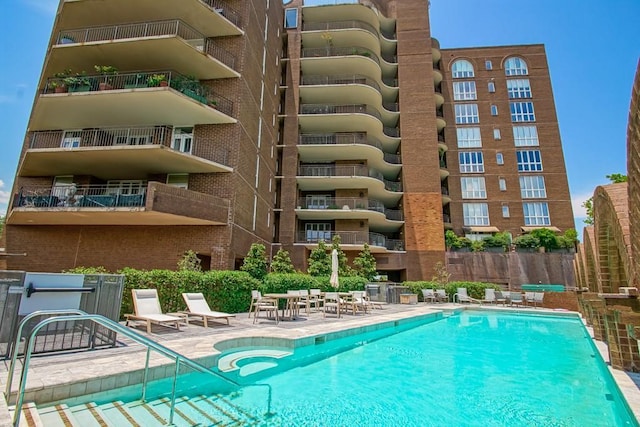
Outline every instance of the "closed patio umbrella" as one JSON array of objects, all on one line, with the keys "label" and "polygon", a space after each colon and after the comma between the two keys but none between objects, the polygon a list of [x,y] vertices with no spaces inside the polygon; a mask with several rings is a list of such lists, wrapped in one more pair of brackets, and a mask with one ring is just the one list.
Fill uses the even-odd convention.
[{"label": "closed patio umbrella", "polygon": [[337,289],[339,287],[338,270],[338,253],[336,249],[332,249],[331,262],[331,271],[330,283],[333,287]]}]

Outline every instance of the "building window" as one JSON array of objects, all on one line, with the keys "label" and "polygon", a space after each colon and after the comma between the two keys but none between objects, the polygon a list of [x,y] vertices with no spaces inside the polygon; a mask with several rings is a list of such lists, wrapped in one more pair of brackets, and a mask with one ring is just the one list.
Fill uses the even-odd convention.
[{"label": "building window", "polygon": [[453,84],[454,100],[458,101],[463,100],[473,100],[477,99],[476,89],[476,85],[474,81],[462,81],[460,82],[454,82]]},{"label": "building window", "polygon": [[491,111],[491,115],[493,116],[497,116],[498,114],[498,109],[497,105],[493,105],[493,103],[490,107]]},{"label": "building window", "polygon": [[295,8],[285,9],[285,28],[297,28],[298,24],[298,10]]},{"label": "building window", "polygon": [[537,126],[514,126],[513,129],[514,140],[515,146],[538,146],[539,144],[537,130]]},{"label": "building window", "polygon": [[491,93],[495,93],[495,83],[493,81],[489,81],[491,82],[488,82],[488,92]]},{"label": "building window", "polygon": [[479,123],[479,118],[477,104],[455,104],[455,110],[456,124],[468,124]]},{"label": "building window", "polygon": [[492,61],[490,60],[486,60],[485,62],[485,66],[486,70],[492,70]]},{"label": "building window", "polygon": [[503,154],[499,152],[497,153],[496,154],[496,163],[499,165],[504,165],[504,163]]},{"label": "building window", "polygon": [[486,226],[490,225],[489,220],[488,207],[488,203],[463,203],[463,210],[464,226]]},{"label": "building window", "polygon": [[461,127],[456,129],[458,146],[460,148],[474,148],[482,146],[481,136],[479,127]]},{"label": "building window", "polygon": [[534,203],[528,202],[530,203],[523,203],[524,222],[526,226],[547,226],[551,224],[548,207],[548,204],[545,202],[538,202]]},{"label": "building window", "polygon": [[494,140],[501,140],[501,133],[500,129],[496,129],[498,128],[494,129],[493,130]]},{"label": "building window", "polygon": [[510,217],[509,206],[505,204],[503,205],[502,206],[502,214],[503,218],[508,218]]},{"label": "building window", "polygon": [[188,189],[188,185],[189,175],[187,174],[168,174],[167,177],[166,181],[167,185],[169,185],[185,189]]},{"label": "building window", "polygon": [[528,68],[526,62],[522,59],[518,57],[513,57],[506,60],[505,65],[505,75],[510,76],[524,75],[528,75]]},{"label": "building window", "polygon": [[172,149],[185,153],[191,153],[193,146],[193,128],[175,128],[173,134]]},{"label": "building window", "polygon": [[306,209],[328,209],[332,202],[331,195],[307,195],[305,200],[306,202]]},{"label": "building window", "polygon": [[474,77],[474,70],[473,66],[469,61],[465,60],[458,60],[453,63],[452,68],[452,74],[453,78],[463,78]]},{"label": "building window", "polygon": [[531,98],[532,96],[529,79],[515,79],[513,80],[507,80],[507,85],[508,97],[512,99],[521,98]]},{"label": "building window", "polygon": [[82,135],[82,131],[81,130],[77,131],[65,131],[62,139],[60,147],[63,148],[76,148],[80,147],[81,143]]},{"label": "building window", "polygon": [[519,178],[522,198],[545,198],[547,197],[545,185],[544,178],[543,176],[520,176]]},{"label": "building window", "polygon": [[511,114],[511,118],[512,122],[526,122],[535,121],[535,116],[533,104],[532,102],[511,102],[510,105]]},{"label": "building window", "polygon": [[476,151],[478,152],[460,152],[459,157],[460,173],[480,173],[484,172],[483,156],[482,152]]},{"label": "building window", "polygon": [[499,179],[499,187],[500,191],[506,191],[507,187],[506,183],[506,179],[501,177]]},{"label": "building window", "polygon": [[487,197],[485,182],[485,177],[461,177],[461,190],[463,199],[486,199]]},{"label": "building window", "polygon": [[327,241],[327,242],[331,241],[331,235],[332,223],[306,223],[305,226],[306,242],[317,242],[321,240]]},{"label": "building window", "polygon": [[527,151],[518,151],[516,152],[518,168],[518,171],[522,172],[539,171],[543,171],[542,166],[541,155],[539,150],[529,150]]}]

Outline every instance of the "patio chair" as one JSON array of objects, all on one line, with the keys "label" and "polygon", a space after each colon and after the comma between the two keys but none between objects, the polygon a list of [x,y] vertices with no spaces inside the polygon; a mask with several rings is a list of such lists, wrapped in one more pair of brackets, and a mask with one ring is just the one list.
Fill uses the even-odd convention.
[{"label": "patio chair", "polygon": [[293,316],[297,316],[300,312],[300,308],[304,308],[308,316],[310,314],[309,295],[309,290],[288,290],[287,293],[293,295],[298,295],[300,299],[294,300],[289,300],[290,307],[287,308],[291,311]]},{"label": "patio chair", "polygon": [[345,300],[344,301],[345,310],[350,311],[354,315],[361,311],[366,314],[367,308],[364,297],[364,291],[353,291],[350,298]]},{"label": "patio chair", "polygon": [[202,293],[181,293],[187,305],[187,311],[182,312],[187,315],[187,320],[191,317],[201,318],[204,324],[204,327],[208,327],[208,319],[211,319],[215,321],[224,320],[229,324],[229,319],[236,316],[228,313],[212,311]]},{"label": "patio chair", "polygon": [[439,302],[449,302],[449,297],[445,289],[436,289],[435,292]]},{"label": "patio chair", "polygon": [[319,289],[310,289],[309,294],[309,305],[311,309],[311,305],[318,311],[321,307],[321,305],[324,301],[321,290]]},{"label": "patio chair", "polygon": [[517,306],[522,306],[524,305],[523,296],[521,292],[510,292],[510,295],[509,300],[510,306],[516,305]]},{"label": "patio chair", "polygon": [[252,290],[252,299],[250,307],[249,318],[252,312],[254,313],[254,319],[253,323],[255,324],[260,312],[264,311],[268,313],[268,317],[274,317],[277,325],[279,322],[279,318],[278,303],[277,299],[267,298],[262,297],[261,291],[256,290]]},{"label": "patio chair", "polygon": [[433,289],[422,289],[421,292],[422,290],[423,299],[425,303],[432,302],[430,303],[437,302],[438,302],[438,298]]},{"label": "patio chair", "polygon": [[544,298],[544,292],[534,292],[534,300],[533,298],[534,303],[534,307],[541,306],[542,306]]},{"label": "patio chair", "polygon": [[495,304],[497,300],[496,295],[495,289],[490,288],[486,288],[484,292],[485,292],[484,298],[479,302],[484,303],[488,303]]},{"label": "patio chair", "polygon": [[371,299],[367,291],[364,291],[364,293],[363,297],[365,302],[365,306],[369,307],[373,310],[374,308],[383,309],[383,304],[386,304],[386,302],[375,301]]},{"label": "patio chair", "polygon": [[496,292],[496,303],[499,303],[505,305],[509,302],[509,292],[499,290],[497,291]]},{"label": "patio chair", "polygon": [[480,301],[476,299],[469,296],[466,288],[457,288],[457,292],[454,295],[454,302],[463,303],[467,302],[470,303],[480,303]]},{"label": "patio chair", "polygon": [[152,323],[161,324],[161,325],[170,324],[174,325],[177,330],[179,330],[179,323],[183,318],[162,313],[161,307],[156,289],[132,289],[132,293],[134,309],[135,314],[125,314],[126,321],[125,326],[129,326],[131,321],[145,321],[146,325],[147,333],[151,333],[151,327]]},{"label": "patio chair", "polygon": [[341,317],[341,300],[337,292],[326,292],[324,298],[323,313],[323,317],[327,317],[326,316],[327,311],[335,311],[337,317]]}]

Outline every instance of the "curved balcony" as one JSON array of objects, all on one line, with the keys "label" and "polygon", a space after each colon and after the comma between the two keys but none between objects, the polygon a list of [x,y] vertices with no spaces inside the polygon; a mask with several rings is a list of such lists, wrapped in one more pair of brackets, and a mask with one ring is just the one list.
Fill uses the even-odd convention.
[{"label": "curved balcony", "polygon": [[441,181],[442,181],[447,178],[450,174],[448,170],[447,171],[447,166],[446,159],[441,157],[439,161],[439,165],[440,175]]},{"label": "curved balcony", "polygon": [[236,69],[236,59],[234,55],[218,46],[214,38],[208,38],[180,20],[171,20],[85,28],[59,31],[47,62],[44,74],[51,75],[64,69],[81,70],[91,70],[96,63],[107,63],[119,69],[130,70],[171,69],[205,80],[240,77]]},{"label": "curved balcony", "polygon": [[85,175],[92,176],[105,180],[119,178],[122,170],[126,170],[130,179],[144,179],[151,174],[164,173],[216,173],[234,171],[228,164],[228,150],[217,149],[210,153],[207,149],[206,158],[194,155],[190,152],[199,152],[196,140],[188,153],[171,148],[173,129],[164,126],[132,128],[108,128],[66,132],[58,131],[32,132],[30,144],[18,171],[18,176],[42,176]]},{"label": "curved balcony", "polygon": [[320,241],[331,242],[334,236],[340,236],[341,242],[341,248],[346,251],[353,250],[362,250],[365,243],[369,244],[371,252],[404,251],[404,242],[401,240],[388,238],[382,234],[378,233],[361,231],[299,231],[297,234],[296,243],[306,244],[308,249],[314,249]]},{"label": "curved balcony", "polygon": [[174,72],[164,71],[111,75],[105,76],[84,76],[48,79],[42,94],[34,105],[29,129],[34,131],[54,129],[76,129],[115,126],[151,126],[161,123],[169,125],[182,126],[205,124],[236,123],[236,119],[232,118],[233,103],[197,81]]},{"label": "curved balcony", "polygon": [[438,142],[438,147],[439,151],[443,153],[448,151],[448,147],[445,141],[445,139],[444,135],[438,134],[437,138]]},{"label": "curved balcony", "polygon": [[[339,47],[329,46],[322,47],[309,47],[302,49],[301,55],[302,63],[302,71],[306,74],[331,74],[332,70],[339,69],[343,70],[347,73],[358,74],[365,74],[370,75],[378,67],[381,72],[383,77],[395,77],[397,74],[397,65],[395,56],[380,55],[376,52],[366,47],[358,46]],[[321,64],[330,58],[337,59],[337,57],[341,58],[339,65],[333,64]],[[360,71],[363,69],[368,71]]]},{"label": "curved balcony", "polygon": [[438,107],[440,108],[436,108],[436,123],[438,132],[439,132],[446,127],[446,122],[444,118],[444,114],[443,107]]},{"label": "curved balcony", "polygon": [[[358,75],[333,75],[325,76],[314,75],[301,77],[300,98],[302,104],[334,104],[349,103],[355,100],[372,107],[376,114],[385,125],[393,127],[397,124],[399,118],[398,109],[398,104],[394,102],[384,102],[379,85],[371,79]],[[396,100],[396,93],[392,98]]]},{"label": "curved balcony", "polygon": [[434,85],[438,85],[442,82],[443,78],[442,72],[434,67],[433,72]]},{"label": "curved balcony", "polygon": [[401,227],[404,222],[403,214],[402,210],[387,209],[383,202],[374,199],[360,198],[326,197],[322,198],[317,196],[309,196],[299,198],[296,213],[299,219],[304,220],[323,220],[346,219],[367,220],[370,228],[374,228],[381,231],[396,231]]},{"label": "curved balcony", "polygon": [[436,64],[441,60],[441,56],[440,45],[439,41],[435,38],[432,37],[431,39],[432,53],[433,63]]},{"label": "curved balcony", "polygon": [[395,20],[388,18],[377,8],[369,4],[362,3],[357,1],[338,1],[335,5],[325,4],[321,7],[306,7],[302,9],[303,13],[304,21],[310,23],[315,22],[322,23],[332,21],[337,16],[348,18],[360,22],[366,23],[375,28],[379,28],[376,32],[382,34],[383,37],[389,40],[395,40],[396,36],[395,27]]},{"label": "curved balcony", "polygon": [[442,202],[443,206],[450,203],[451,201],[451,197],[450,197],[448,188],[444,186],[441,187]]},{"label": "curved balcony", "polygon": [[444,103],[444,97],[442,93],[442,91],[441,84],[439,84],[434,86],[434,94],[436,103],[436,107],[441,107]]},{"label": "curved balcony", "polygon": [[399,137],[399,129],[395,126],[397,122],[397,115],[393,115],[395,120],[385,120],[379,111],[372,107],[364,104],[348,104],[344,105],[334,104],[302,104],[300,107],[300,124],[304,127],[306,123],[311,120],[315,121],[315,127],[322,129],[331,129],[338,125],[342,121],[351,122],[355,128],[350,130],[356,131],[360,129],[367,129],[374,126],[381,127],[384,134],[389,137],[395,138]]},{"label": "curved balcony", "polygon": [[401,170],[401,159],[400,155],[385,152],[381,142],[373,138],[367,138],[367,134],[363,132],[355,132],[351,133],[309,134],[300,134],[298,149],[300,160],[306,163],[316,163],[340,161],[347,160],[354,161],[366,159],[369,166],[380,171],[388,177],[397,177]]},{"label": "curved balcony", "polygon": [[443,213],[443,218],[444,228],[447,229],[453,229],[453,224],[452,226],[450,215],[445,213]]},{"label": "curved balcony", "polygon": [[39,187],[35,186],[23,187],[14,197],[14,203],[7,219],[8,223],[17,225],[225,225],[228,221],[229,200],[155,182],[150,182],[137,188],[135,194],[126,194],[117,186],[112,185],[58,186]]},{"label": "curved balcony", "polygon": [[174,0],[137,0],[133,2],[129,0],[64,0],[58,24],[59,28],[73,28],[83,25],[97,26],[114,24],[120,22],[155,21],[171,19],[181,19],[208,37],[235,36],[244,34],[241,14],[231,6],[232,2],[223,0],[182,0],[178,8]]},{"label": "curved balcony", "polygon": [[323,164],[319,165],[303,165],[299,167],[297,179],[299,190],[304,191],[326,191],[338,189],[352,189],[367,188],[370,196],[383,202],[387,205],[396,205],[402,195],[402,183],[385,178],[382,173],[365,165],[360,164],[354,165],[346,165]]},{"label": "curved balcony", "polygon": [[353,20],[310,22],[305,20],[303,26],[302,40],[304,45],[308,47],[316,47],[328,45],[342,46],[352,44],[356,44],[360,46],[367,47],[375,51],[380,51],[390,55],[397,50],[397,40],[385,37],[375,26],[363,21]]}]

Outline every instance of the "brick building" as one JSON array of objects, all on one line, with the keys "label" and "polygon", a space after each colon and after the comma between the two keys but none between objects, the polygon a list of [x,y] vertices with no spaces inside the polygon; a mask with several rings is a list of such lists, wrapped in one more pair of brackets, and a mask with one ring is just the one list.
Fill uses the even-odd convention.
[{"label": "brick building", "polygon": [[394,280],[430,278],[435,263],[444,259],[443,231],[448,228],[477,240],[499,230],[516,236],[541,225],[563,231],[574,226],[556,114],[543,45],[442,49],[431,36],[427,0],[293,1],[187,0],[182,2],[139,0],[61,1],[15,180],[14,194],[7,220],[7,252],[27,252],[26,257],[8,259],[8,268],[55,271],[80,265],[102,265],[106,267],[173,268],[184,250],[197,250],[207,268],[236,268],[252,242],[263,242],[272,254],[281,247],[289,251],[297,268],[304,269],[309,252],[319,242],[340,234],[343,248],[351,260],[368,243],[379,267]]}]

